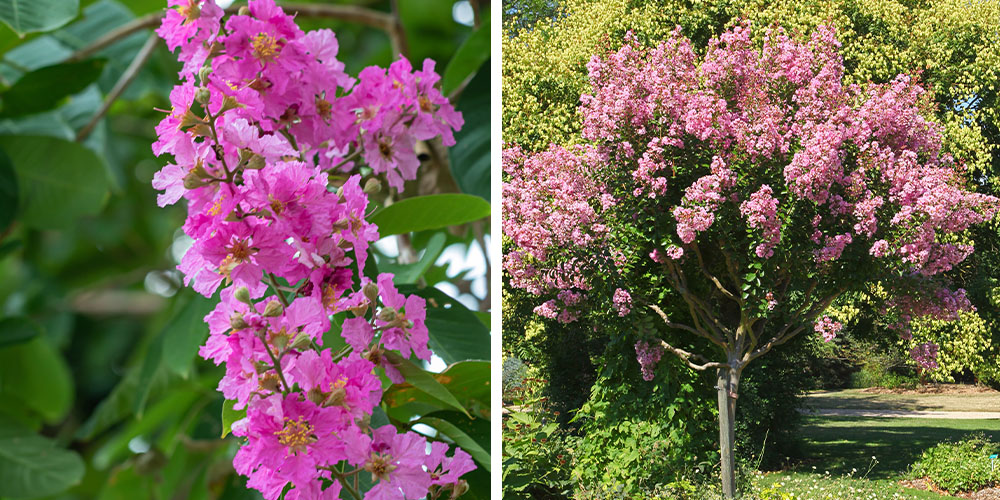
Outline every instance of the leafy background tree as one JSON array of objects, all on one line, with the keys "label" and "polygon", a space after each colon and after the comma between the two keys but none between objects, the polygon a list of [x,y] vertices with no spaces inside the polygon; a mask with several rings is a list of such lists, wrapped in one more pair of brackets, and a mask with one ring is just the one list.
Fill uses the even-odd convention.
[{"label": "leafy background tree", "polygon": [[[507,9],[503,42],[503,136],[506,144],[516,144],[526,151],[542,151],[551,143],[570,145],[578,138],[582,120],[577,110],[580,95],[588,89],[585,66],[592,55],[617,50],[626,31],[632,31],[643,44],[651,45],[666,38],[676,25],[691,39],[700,54],[709,38],[745,18],[762,27],[777,23],[794,33],[808,33],[821,23],[835,24],[846,66],[845,78],[849,83],[884,82],[900,73],[918,73],[920,81],[933,91],[935,121],[945,124],[945,144],[958,157],[966,158],[977,191],[997,196],[1000,159],[996,146],[1000,139],[995,103],[998,84],[998,6],[992,2],[813,1],[793,4],[763,1],[721,1],[669,2],[572,0],[559,3],[555,14],[548,6],[525,27],[516,20],[528,14]],[[786,397],[802,390],[847,382],[851,364],[840,358],[854,349],[848,340],[842,352],[808,338],[782,346],[760,365],[751,365],[742,386],[737,423],[745,440],[736,446],[745,457],[764,450],[763,465],[773,464],[791,454],[796,444],[780,431],[796,420],[796,398]],[[997,283],[993,277],[998,261],[997,245],[999,228],[995,222],[971,230],[976,251],[966,264],[948,275],[956,284],[967,289],[977,315],[988,327],[977,338],[986,337],[989,348],[977,351],[984,361],[971,370],[981,382],[997,384],[992,367],[997,366]],[[844,336],[866,342],[879,311],[866,307],[863,296],[848,295],[834,305],[859,308]],[[554,376],[549,359],[561,350],[556,346],[524,353],[526,362],[546,380]],[[517,318],[505,315],[504,347],[520,345],[524,330],[542,338],[550,337],[522,327]],[[587,327],[575,327],[566,345],[592,338],[595,334]],[[521,291],[505,286],[503,303],[524,301]],[[608,350],[631,357],[630,343],[608,344]],[[536,316],[526,321],[541,322],[545,330],[563,328]],[[757,384],[788,388],[782,392],[759,390]],[[807,375],[785,369],[792,363],[805,367]],[[903,354],[904,346],[886,345],[881,348]],[[958,380],[973,381],[972,375],[958,372]],[[601,366],[601,354],[593,354],[593,365]],[[638,399],[628,410],[639,411]],[[710,450],[711,434],[702,447]],[[602,323],[602,333],[615,328]],[[965,321],[948,326],[960,330]],[[914,336],[921,338],[922,327],[917,327]],[[654,477],[665,482],[676,476]],[[556,389],[551,388],[551,398],[558,398]],[[574,472],[587,473],[583,464]],[[702,397],[701,405],[714,404]],[[638,373],[637,363],[629,368]]]},{"label": "leafy background tree", "polygon": [[[176,59],[152,33],[166,4],[159,0],[42,0],[30,2],[0,1],[0,101],[0,399],[0,498],[256,498],[232,470],[233,438],[219,439],[226,422],[221,394],[214,390],[222,372],[195,354],[208,333],[202,318],[213,304],[183,286],[175,267],[189,242],[180,230],[184,207],[158,208],[150,181],[163,162],[152,155],[150,145],[178,71]],[[466,193],[482,199],[446,202],[437,212],[463,211],[465,218],[444,220],[387,210],[379,216],[393,223],[395,236],[386,237],[375,256],[378,269],[396,273],[399,283],[431,299],[427,312],[432,348],[441,358],[432,382],[454,394],[471,419],[409,383],[390,389],[385,410],[398,423],[425,416],[423,432],[460,444],[476,458],[479,469],[469,475],[470,498],[489,497],[489,298],[486,293],[489,191],[489,4],[475,1],[436,0],[427,2],[368,2],[363,6],[326,2],[301,4],[298,21],[304,29],[333,28],[340,43],[339,57],[352,74],[371,64],[388,65],[399,50],[415,61],[434,58],[445,89],[467,119],[454,147],[421,143],[422,174],[400,195],[385,189],[372,198],[380,204],[441,193]],[[344,14],[357,12],[400,21],[396,30]],[[440,259],[445,254],[467,256],[450,265]],[[468,267],[481,254],[486,270]]]}]

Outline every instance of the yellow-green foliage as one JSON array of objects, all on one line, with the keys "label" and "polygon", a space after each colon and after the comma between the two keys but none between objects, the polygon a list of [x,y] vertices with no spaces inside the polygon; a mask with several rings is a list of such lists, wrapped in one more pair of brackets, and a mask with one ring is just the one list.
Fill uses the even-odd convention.
[{"label": "yellow-green foliage", "polygon": [[[574,142],[581,123],[576,110],[580,95],[587,90],[585,65],[592,55],[619,48],[625,31],[631,30],[651,45],[664,38],[679,24],[685,35],[702,44],[712,35],[744,18],[761,27],[779,24],[791,33],[808,34],[819,24],[832,24],[837,27],[850,83],[885,82],[901,73],[918,74],[940,104],[936,118],[945,126],[946,148],[973,168],[985,168],[992,146],[981,134],[978,127],[967,127],[977,119],[1000,124],[1000,112],[994,107],[977,111],[955,108],[973,97],[996,93],[1000,71],[1000,0],[813,0],[786,2],[773,0],[603,1],[571,0],[564,3],[565,13],[552,21],[541,21],[530,31],[503,34],[503,139],[533,151],[546,148],[550,142],[565,144]],[[764,36],[761,28],[755,36]]]},{"label": "yellow-green foliage", "polygon": [[983,356],[988,356],[990,345],[990,336],[985,321],[975,312],[961,314],[959,320],[951,322],[929,319],[915,320],[912,324],[914,337],[908,341],[902,341],[907,350],[920,343],[933,342],[941,345],[937,359],[939,367],[926,373],[931,380],[942,382],[954,382],[954,374],[970,368],[980,379],[987,374],[979,372],[989,364],[995,364],[997,360],[988,360]]}]

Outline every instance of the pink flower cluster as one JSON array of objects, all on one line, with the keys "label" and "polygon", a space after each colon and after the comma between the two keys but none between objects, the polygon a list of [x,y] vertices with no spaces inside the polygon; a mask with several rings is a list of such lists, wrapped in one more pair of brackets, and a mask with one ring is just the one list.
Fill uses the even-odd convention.
[{"label": "pink flower cluster", "polygon": [[613,302],[619,316],[626,316],[631,311],[632,299],[629,293],[623,289],[619,288],[615,290],[613,297]]},{"label": "pink flower cluster", "polygon": [[939,366],[936,360],[939,347],[938,345],[930,342],[920,344],[911,349],[910,354],[912,359],[914,359],[923,370],[931,370],[935,369]]},{"label": "pink flower cluster", "polygon": [[829,342],[835,338],[837,334],[842,330],[844,324],[833,320],[828,316],[825,316],[820,320],[814,323],[814,330],[822,336],[825,342]]},{"label": "pink flower cluster", "polygon": [[[218,306],[205,318],[211,332],[199,354],[227,368],[218,388],[237,410],[246,409],[246,417],[232,424],[232,433],[244,439],[233,464],[266,499],[338,498],[342,489],[354,490],[356,473],[370,473],[373,485],[365,499],[414,499],[449,491],[460,495],[467,487],[459,476],[475,468],[470,456],[458,448],[448,457],[446,445],[434,442],[428,455],[426,438],[412,432],[399,433],[392,424],[374,428],[368,424],[383,395],[379,369],[396,384],[405,380],[386,355],[388,351],[430,360],[424,298],[399,294],[389,273],[371,281],[362,275],[370,244],[378,239],[378,228],[364,220],[369,202],[353,159],[358,158],[398,189],[416,174],[415,141],[441,136],[447,144],[463,120],[436,88],[432,61],[415,73],[404,58],[388,69],[366,68],[357,81],[344,74],[336,38],[329,29],[304,33],[272,0],[250,0],[248,9],[222,23],[223,11],[210,0],[173,0],[158,32],[172,50],[180,48],[183,81],[171,93],[172,109],[158,126],[154,152],[175,158],[153,177],[161,207],[186,198],[189,212],[183,231],[194,240],[178,267],[195,290],[209,298],[222,286]],[[321,347],[333,313],[348,312],[341,331],[349,346],[336,353]],[[331,183],[329,173],[345,173],[348,180]]]},{"label": "pink flower cluster", "polygon": [[772,196],[773,192],[769,185],[763,184],[759,190],[751,195],[749,200],[743,202],[740,206],[740,213],[747,218],[748,227],[761,230],[763,234],[763,242],[756,247],[755,252],[758,257],[766,259],[772,257],[774,253],[773,249],[781,240],[781,222],[777,216],[778,200]]},{"label": "pink flower cluster", "polygon": [[641,367],[642,376],[645,381],[650,381],[654,378],[656,366],[660,360],[664,351],[661,345],[657,344],[650,344],[643,340],[639,340],[635,345],[637,359]]},{"label": "pink flower cluster", "polygon": [[513,285],[536,295],[559,293],[559,301],[550,300],[535,309],[537,314],[567,323],[577,320],[578,314],[566,308],[582,301],[582,292],[591,288],[585,277],[586,263],[574,259],[552,260],[552,251],[558,253],[568,248],[579,249],[593,248],[600,244],[608,231],[602,222],[601,212],[614,205],[614,200],[586,175],[586,171],[601,163],[602,159],[593,148],[581,148],[576,151],[554,146],[542,153],[526,158],[516,145],[503,152],[503,168],[509,179],[503,186],[503,233],[517,248],[505,253],[503,266]]}]

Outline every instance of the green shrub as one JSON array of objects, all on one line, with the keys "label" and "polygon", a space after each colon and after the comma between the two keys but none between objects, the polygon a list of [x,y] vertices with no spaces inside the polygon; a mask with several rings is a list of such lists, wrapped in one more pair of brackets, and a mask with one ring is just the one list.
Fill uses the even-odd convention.
[{"label": "green shrub", "polygon": [[972,435],[959,442],[944,442],[924,451],[921,457],[911,468],[909,475],[915,478],[927,477],[937,486],[952,493],[974,491],[1000,483],[1000,468],[994,468],[988,455],[997,453],[998,445],[988,440],[982,433]]},{"label": "green shrub", "polygon": [[529,377],[521,377],[522,384],[505,388],[504,393],[505,413],[502,418],[503,423],[502,478],[504,498],[517,499],[537,499],[541,500],[569,498],[573,482],[570,477],[571,459],[567,444],[573,441],[573,437],[561,429],[555,419],[557,415],[548,408],[547,399],[540,395],[546,381]]}]

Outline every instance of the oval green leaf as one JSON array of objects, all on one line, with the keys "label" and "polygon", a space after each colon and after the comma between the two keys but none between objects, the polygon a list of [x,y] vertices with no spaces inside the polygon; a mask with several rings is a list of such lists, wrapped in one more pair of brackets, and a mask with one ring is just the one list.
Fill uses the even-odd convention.
[{"label": "oval green leaf", "polygon": [[396,367],[406,380],[407,384],[419,390],[451,408],[458,410],[470,418],[472,417],[451,392],[444,386],[430,373],[407,359],[402,358],[398,353],[388,350],[385,354],[386,359]]},{"label": "oval green leaf", "polygon": [[456,89],[470,76],[477,71],[490,56],[490,23],[487,17],[480,27],[469,35],[449,61],[442,77],[442,91],[444,95],[448,96]]},{"label": "oval green leaf", "polygon": [[478,196],[487,201],[491,199],[491,177],[490,166],[491,130],[490,126],[491,114],[491,88],[489,64],[487,60],[480,68],[476,75],[459,97],[456,107],[462,112],[465,122],[464,126],[455,133],[456,144],[448,149],[451,174],[462,192]]},{"label": "oval green leaf", "polygon": [[80,482],[84,473],[84,463],[77,453],[58,447],[54,441],[36,434],[26,428],[6,419],[0,419],[0,497],[33,498],[56,494]]},{"label": "oval green leaf", "polygon": [[377,225],[381,237],[398,234],[448,227],[478,220],[490,214],[490,204],[480,197],[464,194],[450,193],[430,195],[404,199],[377,211],[368,220]]},{"label": "oval green leaf", "polygon": [[474,439],[465,432],[447,420],[431,416],[427,417],[423,417],[413,422],[427,425],[437,430],[455,442],[455,444],[470,454],[475,461],[488,471],[490,471],[490,454]]},{"label": "oval green leaf", "polygon": [[20,222],[30,227],[56,229],[72,226],[80,215],[95,215],[101,210],[108,196],[106,169],[104,161],[88,148],[76,143],[52,137],[34,136],[0,136],[0,147],[8,154],[16,172],[20,186]]},{"label": "oval green leaf", "polygon": [[0,348],[25,342],[32,339],[39,333],[39,326],[31,320],[27,318],[19,316],[5,318],[0,319]]},{"label": "oval green leaf", "polygon": [[5,23],[21,37],[28,33],[53,30],[66,24],[76,16],[79,9],[79,0],[0,0],[0,19]]},{"label": "oval green leaf", "polygon": [[26,342],[0,348],[0,397],[9,402],[14,400],[26,408],[37,412],[48,424],[60,421],[70,410],[74,397],[73,380],[67,363],[42,334]]},{"label": "oval green leaf", "polygon": [[224,438],[231,432],[232,424],[246,417],[247,410],[244,408],[240,410],[234,410],[235,400],[225,400],[223,406],[221,417],[222,427],[222,432],[221,437]]},{"label": "oval green leaf", "polygon": [[4,152],[0,150],[0,231],[6,230],[14,220],[17,212],[19,197],[17,177],[10,160]]},{"label": "oval green leaf", "polygon": [[93,59],[78,62],[57,64],[41,68],[25,74],[10,88],[1,95],[3,102],[2,117],[14,117],[46,111],[57,107],[65,97],[81,92],[100,77],[106,61],[102,59]]}]

